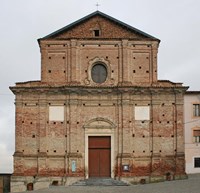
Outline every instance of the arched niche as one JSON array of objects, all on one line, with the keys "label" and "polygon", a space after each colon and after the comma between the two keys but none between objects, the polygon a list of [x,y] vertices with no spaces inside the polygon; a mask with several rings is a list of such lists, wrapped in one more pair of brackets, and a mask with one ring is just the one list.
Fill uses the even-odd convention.
[{"label": "arched niche", "polygon": [[86,123],[87,124],[83,126],[86,130],[86,128],[90,129],[89,128],[93,129],[97,128],[98,130],[98,128],[105,129],[114,129],[116,127],[115,124],[108,119],[100,117],[92,119]]}]

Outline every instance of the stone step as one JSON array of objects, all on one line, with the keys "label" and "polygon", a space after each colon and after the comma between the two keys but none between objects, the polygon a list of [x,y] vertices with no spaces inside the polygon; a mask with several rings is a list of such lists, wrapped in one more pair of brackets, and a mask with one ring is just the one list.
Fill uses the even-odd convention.
[{"label": "stone step", "polygon": [[111,179],[113,178],[91,178],[83,180],[77,182],[71,185],[74,186],[128,186],[128,184],[122,181]]}]

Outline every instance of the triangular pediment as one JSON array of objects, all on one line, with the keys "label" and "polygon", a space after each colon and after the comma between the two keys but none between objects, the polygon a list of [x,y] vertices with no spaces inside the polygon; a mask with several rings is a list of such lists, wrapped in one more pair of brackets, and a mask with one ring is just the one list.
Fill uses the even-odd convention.
[{"label": "triangular pediment", "polygon": [[[85,17],[84,17],[73,23],[69,24],[69,25],[58,30],[42,38],[43,39],[53,39],[58,40],[71,39],[75,38],[76,39],[94,39],[92,38],[101,39],[136,39],[155,40],[159,41],[158,39],[148,34],[137,29],[122,22],[103,13],[99,11],[97,11]],[[94,33],[97,32],[97,34]]]}]

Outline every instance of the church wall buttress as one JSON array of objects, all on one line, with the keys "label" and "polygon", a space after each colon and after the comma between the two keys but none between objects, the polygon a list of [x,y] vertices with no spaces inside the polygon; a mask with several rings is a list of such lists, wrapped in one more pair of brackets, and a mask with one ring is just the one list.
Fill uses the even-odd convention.
[{"label": "church wall buttress", "polygon": [[38,111],[39,112],[38,119],[39,119],[38,122],[38,130],[39,134],[38,132],[39,138],[39,147],[38,149],[40,153],[45,153],[45,155],[48,149],[47,142],[48,142],[47,133],[47,126],[48,118],[47,113],[48,113],[46,97],[45,95],[41,95],[39,100],[39,104]]},{"label": "church wall buttress", "polygon": [[153,43],[151,47],[152,48],[151,51],[151,68],[152,82],[154,82],[154,83],[158,81],[158,73],[157,60],[158,56],[157,58],[158,51],[158,47],[159,45],[155,43]]},{"label": "church wall buttress", "polygon": [[69,116],[70,132],[70,148],[69,153],[77,153],[78,148],[77,145],[77,138],[78,132],[77,125],[79,124],[78,117],[79,116],[76,116],[78,105],[78,101],[74,94],[70,94],[69,105],[69,114],[70,118]]},{"label": "church wall buttress", "polygon": [[122,82],[123,80],[123,66],[122,63],[123,65],[122,54],[122,45],[120,44],[118,44],[118,82]]},{"label": "church wall buttress", "polygon": [[71,47],[70,59],[71,63],[70,61],[70,75],[71,79],[70,82],[76,82],[77,72],[77,41],[75,40],[71,40],[71,45],[70,49]]},{"label": "church wall buttress", "polygon": [[123,78],[122,83],[127,83],[128,81],[128,69],[129,71],[128,62],[128,40],[123,40],[122,43],[122,67],[123,65],[122,72],[122,76]]},{"label": "church wall buttress", "polygon": [[22,125],[23,117],[23,113],[22,102],[21,102],[17,100],[16,100],[15,104],[16,112],[16,119],[15,117],[16,121],[15,119],[16,126],[15,137],[16,135],[15,144],[15,151],[18,152],[22,152],[22,140],[23,132]]}]

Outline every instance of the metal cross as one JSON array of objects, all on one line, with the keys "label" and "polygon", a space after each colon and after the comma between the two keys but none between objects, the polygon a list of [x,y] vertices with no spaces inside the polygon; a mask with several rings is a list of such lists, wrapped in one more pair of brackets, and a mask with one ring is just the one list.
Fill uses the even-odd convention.
[{"label": "metal cross", "polygon": [[97,7],[97,11],[98,11],[98,7],[101,5],[97,2],[96,7]]}]

